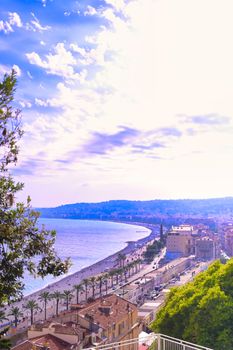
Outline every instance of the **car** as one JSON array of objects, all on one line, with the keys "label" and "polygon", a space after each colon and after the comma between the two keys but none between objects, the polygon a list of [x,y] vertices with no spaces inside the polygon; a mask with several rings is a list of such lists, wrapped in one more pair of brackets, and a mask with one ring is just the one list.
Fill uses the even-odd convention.
[{"label": "car", "polygon": [[135,281],[135,284],[140,284],[140,281]]}]

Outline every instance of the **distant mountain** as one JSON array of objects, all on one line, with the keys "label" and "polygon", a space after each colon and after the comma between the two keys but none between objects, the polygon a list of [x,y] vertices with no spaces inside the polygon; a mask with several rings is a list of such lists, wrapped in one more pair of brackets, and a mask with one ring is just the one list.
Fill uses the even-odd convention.
[{"label": "distant mountain", "polygon": [[227,197],[225,198],[206,199],[164,200],[136,201],[122,200],[114,200],[96,203],[80,203],[63,205],[53,208],[39,208],[36,210],[40,211],[42,217],[47,218],[59,218],[82,219],[104,220],[121,221],[146,222],[157,223],[165,220],[168,222],[171,218],[173,223],[174,219],[178,222],[184,222],[185,217],[193,220],[210,219],[222,216],[227,218],[233,216],[233,197]]}]

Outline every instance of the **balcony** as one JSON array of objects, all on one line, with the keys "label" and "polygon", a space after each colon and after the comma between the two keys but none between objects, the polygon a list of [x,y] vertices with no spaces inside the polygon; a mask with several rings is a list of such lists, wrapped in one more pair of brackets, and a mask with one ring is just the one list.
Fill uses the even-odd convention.
[{"label": "balcony", "polygon": [[202,346],[188,342],[162,334],[157,334],[151,333],[145,338],[138,338],[126,340],[109,344],[101,345],[94,347],[89,348],[85,350],[138,350],[141,344],[144,350],[151,346],[151,349],[156,350],[215,350],[210,348]]}]

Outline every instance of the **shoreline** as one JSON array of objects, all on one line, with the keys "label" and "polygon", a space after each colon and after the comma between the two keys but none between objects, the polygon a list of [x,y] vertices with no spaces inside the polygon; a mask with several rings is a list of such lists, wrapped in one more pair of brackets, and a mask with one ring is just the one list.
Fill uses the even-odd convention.
[{"label": "shoreline", "polygon": [[[112,254],[100,260],[99,260],[92,264],[82,268],[65,276],[61,276],[59,280],[52,282],[41,288],[28,294],[23,295],[23,299],[29,299],[44,291],[52,287],[57,286],[57,291],[59,288],[58,284],[67,281],[69,282],[70,278],[74,278],[77,277],[77,284],[81,282],[84,278],[88,278],[94,275],[97,268],[98,272],[97,271],[96,275],[106,272],[105,270],[106,268],[110,269],[114,267],[118,254],[126,254],[126,255],[130,254],[147,243],[151,240],[156,236],[154,230],[157,225],[146,224],[134,222],[108,221],[110,222],[119,223],[135,226],[140,226],[150,230],[148,235],[135,241],[126,241],[126,246]],[[86,275],[80,279],[80,275]],[[87,274],[86,272],[92,272]],[[100,269],[103,271],[99,271]]]},{"label": "shoreline", "polygon": [[[41,293],[46,291],[53,294],[56,290],[62,293],[65,289],[72,290],[74,285],[79,284],[85,279],[93,276],[97,276],[110,270],[116,267],[116,261],[119,253],[127,255],[128,259],[132,259],[142,254],[145,248],[146,244],[156,237],[157,229],[158,225],[145,224],[139,223],[141,224],[130,222],[131,223],[121,222],[118,223],[130,224],[134,226],[140,226],[150,230],[148,235],[135,241],[126,241],[126,246],[122,249],[102,259],[91,265],[87,266],[68,275],[63,277],[57,281],[55,281],[33,292],[23,296],[21,300],[17,302],[11,304],[1,309],[7,314],[12,305],[17,306],[23,310],[23,306],[30,300],[36,300],[41,308],[43,308],[43,302],[38,300]],[[25,310],[24,312],[24,318],[25,316]]]}]

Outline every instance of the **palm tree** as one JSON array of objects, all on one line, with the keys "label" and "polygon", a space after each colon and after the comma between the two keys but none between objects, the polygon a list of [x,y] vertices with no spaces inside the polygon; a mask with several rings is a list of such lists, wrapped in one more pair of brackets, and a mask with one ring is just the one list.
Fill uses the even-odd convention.
[{"label": "palm tree", "polygon": [[84,279],[83,282],[83,284],[85,288],[85,299],[87,302],[88,291],[88,287],[90,282],[89,279]]},{"label": "palm tree", "polygon": [[6,317],[4,312],[2,311],[0,311],[0,323],[1,323],[6,320],[8,320],[8,318]]},{"label": "palm tree", "polygon": [[92,276],[89,281],[90,281],[90,285],[92,288],[92,296],[94,299],[95,293],[96,281],[96,277]]},{"label": "palm tree", "polygon": [[84,289],[83,290],[83,285],[81,284],[77,284],[73,286],[75,291],[76,291],[76,302],[78,305],[79,301],[79,297],[80,291],[81,293]]},{"label": "palm tree", "polygon": [[56,300],[56,316],[58,316],[59,305],[59,301],[60,301],[62,297],[62,293],[59,291],[55,291],[51,296],[52,298]]},{"label": "palm tree", "polygon": [[47,303],[50,299],[51,301],[51,294],[47,291],[42,292],[39,296],[39,300],[41,301],[44,301],[44,318],[46,321],[47,315]]},{"label": "palm tree", "polygon": [[119,266],[124,268],[124,263],[126,259],[126,255],[122,253],[119,253],[117,259],[117,260],[119,264]]},{"label": "palm tree", "polygon": [[107,274],[106,274],[102,277],[104,277],[104,281],[103,281],[105,285],[105,292],[107,295],[108,287],[108,279],[109,275]]},{"label": "palm tree", "polygon": [[31,316],[31,325],[33,324],[34,318],[34,311],[37,310],[41,310],[41,309],[38,304],[35,300],[29,300],[26,305],[22,306],[26,309],[30,310]]},{"label": "palm tree", "polygon": [[109,276],[111,279],[111,288],[113,288],[114,284],[114,276],[116,275],[116,271],[117,270],[113,269],[109,271]]},{"label": "palm tree", "polygon": [[7,315],[10,316],[14,316],[14,322],[16,328],[17,326],[19,321],[19,317],[23,316],[23,314],[21,310],[20,311],[19,307],[12,307],[9,314]]},{"label": "palm tree", "polygon": [[99,293],[101,297],[102,294],[102,288],[104,277],[104,275],[100,275],[97,277],[97,281],[99,282]]},{"label": "palm tree", "polygon": [[127,279],[127,273],[129,270],[128,266],[123,269],[124,277],[125,283]]},{"label": "palm tree", "polygon": [[63,293],[63,297],[66,301],[66,310],[68,310],[69,304],[70,301],[73,296],[72,291],[73,290],[64,290]]}]

